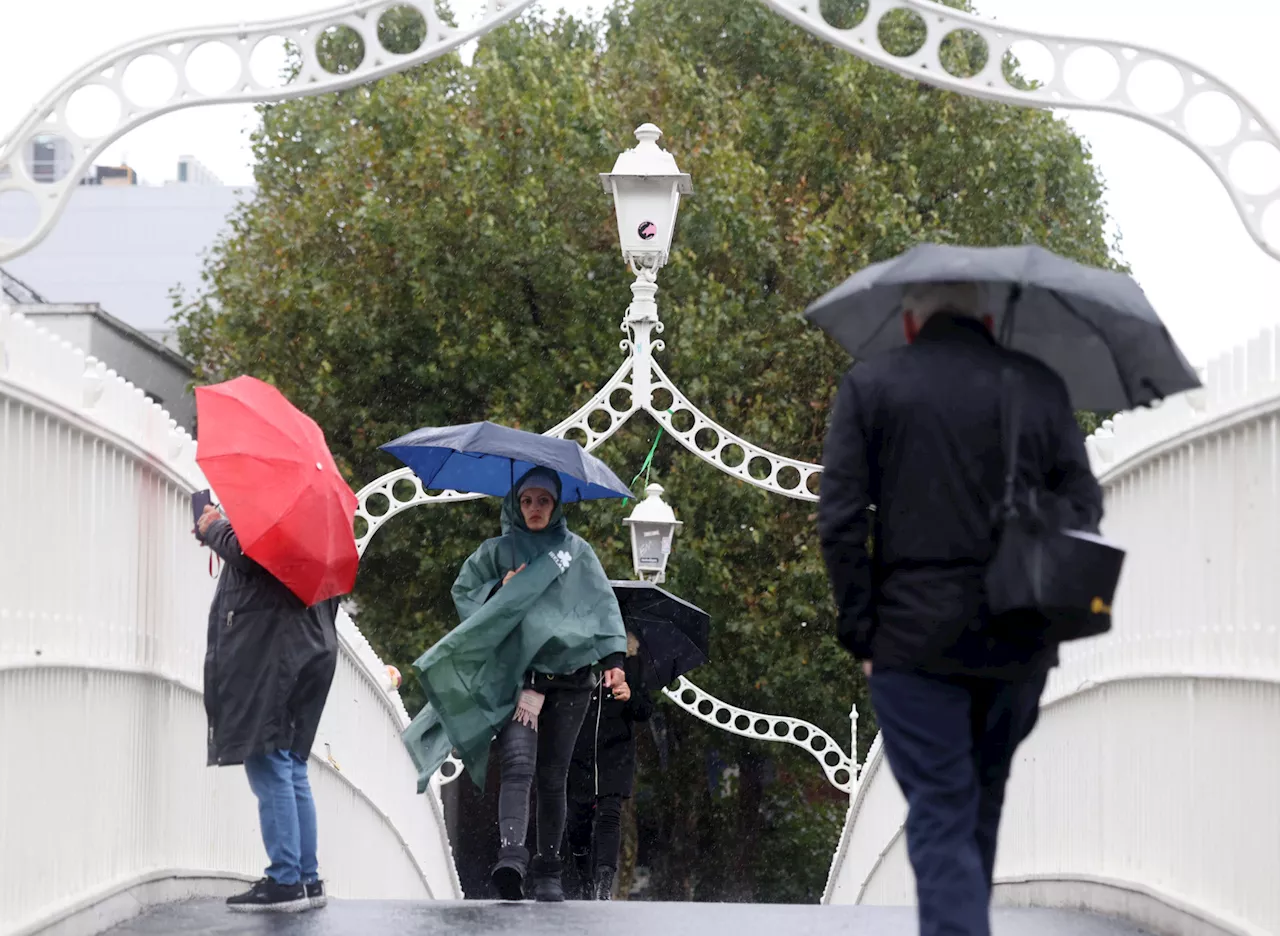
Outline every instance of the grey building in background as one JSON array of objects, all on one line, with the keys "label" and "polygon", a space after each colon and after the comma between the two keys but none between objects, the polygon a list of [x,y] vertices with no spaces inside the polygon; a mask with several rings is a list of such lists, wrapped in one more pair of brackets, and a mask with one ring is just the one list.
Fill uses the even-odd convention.
[{"label": "grey building in background", "polygon": [[[47,237],[27,253],[6,262],[0,273],[0,298],[134,383],[167,409],[180,426],[194,432],[195,413],[192,366],[177,352],[170,292],[176,287],[193,297],[200,289],[200,275],[207,252],[227,229],[229,216],[254,194],[252,188],[226,186],[193,156],[180,157],[176,181],[159,186],[139,185],[131,168],[95,166],[74,190],[59,221]],[[36,177],[61,178],[69,169],[69,156],[59,139],[36,141],[27,156]],[[34,206],[24,216],[23,209],[0,211],[0,235],[21,236],[35,224]]]},{"label": "grey building in background", "polygon": [[190,388],[194,379],[193,369],[186,359],[172,349],[106,312],[98,304],[46,303],[10,303],[14,310],[23,314],[34,324],[42,326],[98,360],[141,389],[153,400],[163,406],[180,426],[193,433],[195,428],[195,400]]},{"label": "grey building in background", "polygon": [[[228,226],[228,218],[239,205],[253,196],[253,188],[226,186],[191,156],[179,162],[179,175],[187,180],[160,185],[112,184],[113,179],[75,187],[64,212],[48,237],[27,253],[5,262],[5,270],[54,303],[94,303],[131,327],[172,346],[172,303],[168,294],[176,285],[192,296],[199,290],[204,256]],[[15,236],[30,229],[34,221],[34,205],[28,218],[20,210],[0,211],[0,235]]]}]

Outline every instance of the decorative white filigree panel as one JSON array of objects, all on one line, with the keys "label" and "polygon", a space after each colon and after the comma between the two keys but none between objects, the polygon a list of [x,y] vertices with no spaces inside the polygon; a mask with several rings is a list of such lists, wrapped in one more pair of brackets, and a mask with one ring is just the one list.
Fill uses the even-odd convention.
[{"label": "decorative white filigree panel", "polygon": [[[667,432],[694,454],[728,474],[768,491],[801,500],[816,501],[818,480],[822,470],[820,465],[779,455],[750,443],[716,423],[690,402],[654,362],[653,393],[660,401],[649,407],[650,411]],[[664,409],[659,408],[664,390],[670,399],[670,405]]]},{"label": "decorative white filigree panel", "polygon": [[[105,147],[138,125],[170,111],[199,105],[275,101],[349,88],[411,67],[440,56],[514,18],[534,0],[490,0],[475,25],[461,30],[442,23],[431,0],[364,0],[339,9],[255,24],[181,31],[145,39],[113,51],[75,72],[37,104],[20,126],[0,144],[0,194],[18,190],[34,197],[39,210],[36,226],[17,239],[0,238],[0,262],[33,248],[48,234],[79,181]],[[36,173],[28,150],[36,140],[59,140],[71,155],[48,172]],[[423,40],[413,49],[404,44],[411,33],[391,28],[393,23],[415,18]],[[298,53],[299,72],[287,77],[279,67],[286,44]],[[327,52],[334,47],[363,50],[363,58],[353,68]]]},{"label": "decorative white filigree panel", "polygon": [[830,736],[819,728],[803,720],[784,716],[769,715],[742,709],[719,700],[681,675],[674,689],[664,688],[664,694],[687,712],[715,727],[748,738],[789,743],[803,748],[818,761],[830,782],[843,792],[849,793],[857,774],[857,766]]},{"label": "decorative white filigree panel", "polygon": [[[847,19],[827,21],[822,0],[762,0],[766,5],[823,40],[903,76],[969,96],[1023,106],[1106,111],[1140,120],[1165,132],[1189,147],[1209,165],[1228,193],[1251,237],[1270,255],[1280,260],[1280,136],[1245,96],[1187,60],[1133,43],[1059,36],[996,23],[924,0],[864,0]],[[888,30],[902,37],[905,26],[922,39],[914,50],[896,45],[891,53],[881,39]],[[963,58],[943,54],[958,42],[972,52]],[[946,62],[966,61],[966,67],[948,71]]]}]

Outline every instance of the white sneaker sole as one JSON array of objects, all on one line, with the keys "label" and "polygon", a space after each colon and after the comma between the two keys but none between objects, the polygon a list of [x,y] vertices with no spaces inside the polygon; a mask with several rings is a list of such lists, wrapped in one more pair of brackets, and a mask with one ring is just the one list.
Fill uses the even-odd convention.
[{"label": "white sneaker sole", "polygon": [[296,913],[310,909],[312,905],[310,898],[304,897],[296,900],[272,904],[228,904],[228,909],[234,912],[247,913],[268,913],[272,912],[289,913]]}]

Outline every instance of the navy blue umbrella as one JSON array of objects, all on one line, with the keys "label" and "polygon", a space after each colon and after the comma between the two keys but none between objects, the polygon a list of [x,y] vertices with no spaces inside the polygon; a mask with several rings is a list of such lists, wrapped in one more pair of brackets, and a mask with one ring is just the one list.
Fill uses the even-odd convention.
[{"label": "navy blue umbrella", "polygon": [[601,461],[575,442],[520,430],[488,422],[479,422],[457,426],[420,428],[379,447],[397,458],[414,471],[425,488],[505,496],[517,479],[536,466],[556,471],[562,483],[562,502],[569,503],[578,501],[633,496],[625,484]]}]

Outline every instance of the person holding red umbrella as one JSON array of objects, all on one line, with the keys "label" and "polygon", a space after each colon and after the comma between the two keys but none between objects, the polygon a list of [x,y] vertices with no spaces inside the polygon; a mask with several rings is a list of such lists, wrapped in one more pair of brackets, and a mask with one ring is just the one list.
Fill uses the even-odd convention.
[{"label": "person holding red umbrella", "polygon": [[247,376],[229,382],[196,390],[200,437],[197,461],[222,501],[221,509],[206,504],[196,523],[196,536],[225,562],[210,609],[204,685],[209,766],[242,765],[258,802],[262,838],[270,862],[262,878],[246,891],[226,900],[230,909],[245,912],[295,912],[321,906],[327,901],[318,868],[316,811],[306,765],[336,668],[338,597],[352,589],[358,560],[351,528],[357,500],[338,471],[319,427],[270,386]]}]

